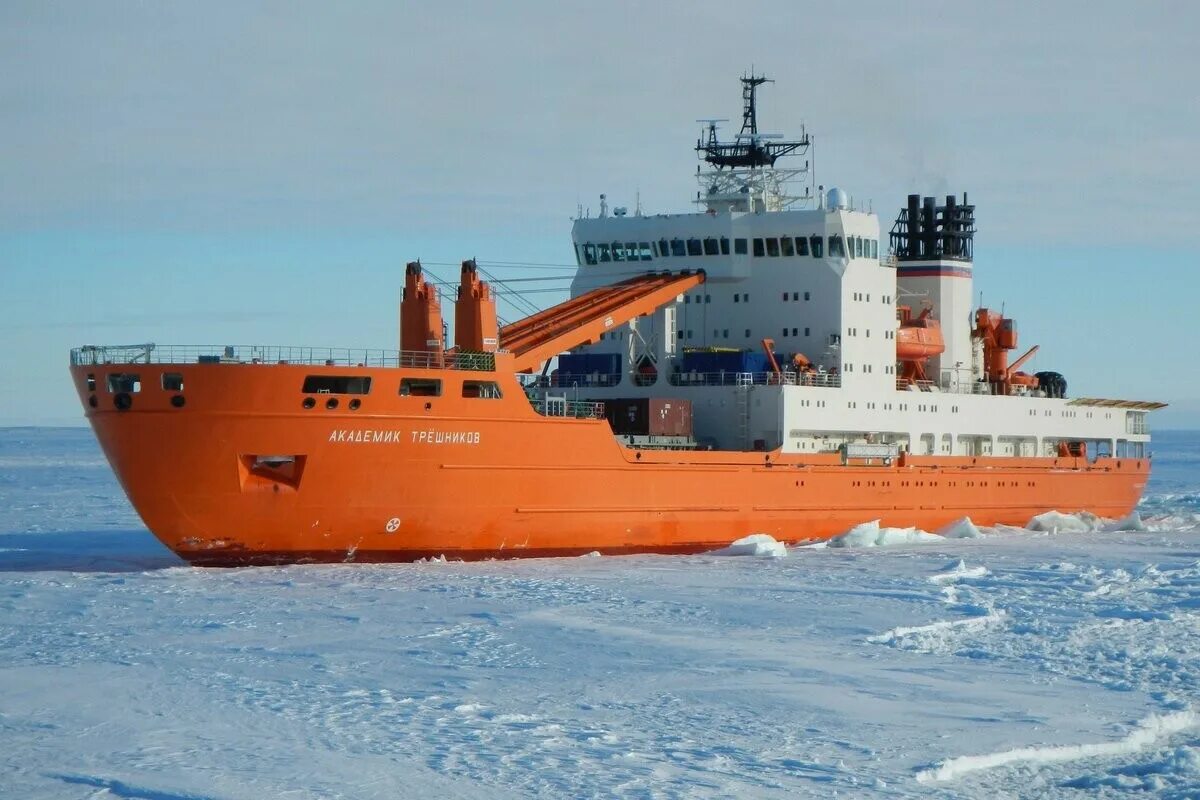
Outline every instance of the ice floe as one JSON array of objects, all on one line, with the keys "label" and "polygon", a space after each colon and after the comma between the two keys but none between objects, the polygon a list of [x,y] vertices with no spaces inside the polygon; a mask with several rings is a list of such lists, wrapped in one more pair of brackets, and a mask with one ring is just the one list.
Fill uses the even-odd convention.
[{"label": "ice floe", "polygon": [[745,556],[765,558],[779,558],[787,556],[787,550],[785,544],[778,541],[769,534],[757,533],[736,540],[726,547],[711,552],[710,555],[725,556]]},{"label": "ice floe", "polygon": [[913,527],[901,528],[881,527],[879,519],[857,525],[848,531],[829,540],[828,546],[835,548],[854,548],[896,546],[896,545],[942,541],[942,537]]}]

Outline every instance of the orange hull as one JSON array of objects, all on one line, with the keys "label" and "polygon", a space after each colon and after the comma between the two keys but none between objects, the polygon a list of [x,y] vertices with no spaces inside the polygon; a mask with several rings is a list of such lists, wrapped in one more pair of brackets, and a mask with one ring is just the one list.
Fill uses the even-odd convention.
[{"label": "orange hull", "polygon": [[[503,370],[511,356],[498,354],[498,372],[238,364],[75,366],[71,371],[89,420],[119,480],[146,525],[166,546],[194,565],[230,565],[320,561],[403,561],[439,556],[468,559],[648,552],[689,553],[712,549],[757,531],[787,542],[827,538],[867,519],[933,530],[968,514],[976,523],[1024,525],[1033,515],[1057,508],[1119,518],[1133,510],[1148,477],[1149,461],[1112,458],[910,457],[892,465],[843,465],[837,455],[632,450],[617,444],[604,420],[543,417],[531,408],[511,371]],[[354,375],[372,378],[372,390],[350,411],[349,396],[321,395],[313,408],[303,408],[302,384],[309,375]],[[131,408],[119,411],[104,386],[108,372],[140,372],[143,389],[132,396]],[[400,376],[442,379],[441,396],[399,396]],[[463,397],[462,380],[496,380],[504,398]],[[175,408],[159,381],[162,372],[182,374],[187,405]],[[294,457],[294,464],[279,471],[254,466],[260,456]],[[341,400],[335,410],[325,408],[326,397]]]}]

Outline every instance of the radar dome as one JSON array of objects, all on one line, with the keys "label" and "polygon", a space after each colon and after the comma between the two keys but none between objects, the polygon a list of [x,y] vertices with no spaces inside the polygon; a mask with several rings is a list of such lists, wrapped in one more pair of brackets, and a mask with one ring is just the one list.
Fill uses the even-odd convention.
[{"label": "radar dome", "polygon": [[829,190],[827,194],[827,207],[831,209],[847,209],[849,206],[849,199],[847,193],[839,188],[835,187]]}]

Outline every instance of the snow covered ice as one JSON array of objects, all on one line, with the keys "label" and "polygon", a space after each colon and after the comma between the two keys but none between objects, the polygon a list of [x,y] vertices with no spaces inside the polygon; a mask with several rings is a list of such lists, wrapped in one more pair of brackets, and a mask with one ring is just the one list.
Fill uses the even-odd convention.
[{"label": "snow covered ice", "polygon": [[[27,798],[376,798],[421,797],[815,798],[1200,797],[1200,434],[1158,435],[1151,487],[1135,521],[1092,521],[1063,509],[1037,532],[959,522],[937,533],[859,525],[853,547],[793,547],[782,557],[635,557],[221,570],[188,569],[149,535],[128,506],[87,430],[6,430],[0,438],[0,796]],[[752,537],[727,547],[748,555],[779,555],[780,543]]]}]

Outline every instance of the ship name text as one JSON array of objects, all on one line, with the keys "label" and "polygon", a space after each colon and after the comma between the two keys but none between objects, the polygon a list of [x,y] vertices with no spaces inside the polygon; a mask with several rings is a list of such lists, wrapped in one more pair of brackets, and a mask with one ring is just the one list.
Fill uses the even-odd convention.
[{"label": "ship name text", "polygon": [[[336,443],[367,444],[400,444],[404,439],[404,431],[396,430],[364,429],[332,429],[327,442]],[[451,431],[428,429],[410,431],[410,442],[414,444],[443,445],[478,445],[482,439],[479,431]]]}]

